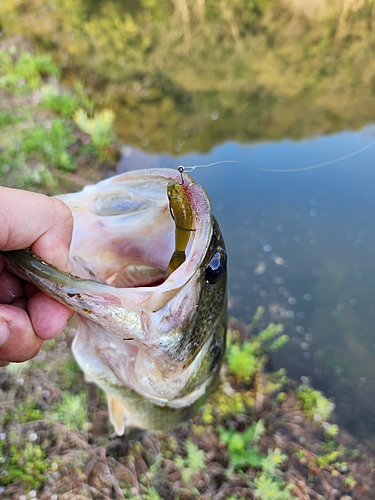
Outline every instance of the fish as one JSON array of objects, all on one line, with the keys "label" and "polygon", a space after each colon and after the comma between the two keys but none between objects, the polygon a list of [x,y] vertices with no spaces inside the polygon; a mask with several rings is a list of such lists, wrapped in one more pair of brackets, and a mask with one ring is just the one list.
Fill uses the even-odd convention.
[{"label": "fish", "polygon": [[[127,172],[85,187],[81,192],[57,196],[71,209],[75,221],[69,259],[69,272],[64,272],[42,260],[29,249],[1,252],[10,267],[17,274],[33,283],[44,292],[75,311],[78,323],[72,346],[73,355],[88,380],[97,384],[107,395],[109,415],[116,434],[130,439],[150,430],[166,431],[178,427],[191,418],[218,385],[226,344],[227,318],[227,258],[224,241],[217,221],[212,214],[210,201],[204,189],[185,173],[177,174],[175,170],[161,168]],[[174,253],[182,249],[185,258],[171,264]],[[180,244],[181,222],[187,235]],[[174,199],[168,186],[173,185],[179,197]],[[189,217],[180,214],[185,210]]]}]

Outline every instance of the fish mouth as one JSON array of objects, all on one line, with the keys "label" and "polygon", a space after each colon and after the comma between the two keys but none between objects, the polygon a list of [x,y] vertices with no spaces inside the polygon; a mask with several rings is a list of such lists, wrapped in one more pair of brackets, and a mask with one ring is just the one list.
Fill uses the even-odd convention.
[{"label": "fish mouth", "polygon": [[[93,186],[88,186],[81,192],[57,197],[71,208],[74,219],[74,230],[70,256],[69,272],[63,272],[40,259],[29,250],[11,251],[3,254],[13,270],[61,302],[95,322],[103,309],[97,314],[90,314],[99,306],[111,301],[118,309],[123,308],[124,314],[116,315],[118,319],[129,311],[155,313],[166,307],[169,303],[190,280],[198,277],[212,234],[211,207],[206,192],[190,176],[168,169],[152,169],[132,172],[105,180]],[[171,216],[166,193],[167,183],[181,176],[187,197],[194,214],[194,226],[186,251],[186,260],[166,278],[165,272],[174,249],[175,224]],[[104,324],[101,318],[98,323]]]},{"label": "fish mouth", "polygon": [[167,185],[169,181],[181,177],[175,170],[165,169],[152,169],[132,172],[106,180],[94,186],[89,186],[76,195],[65,195],[58,197],[69,206],[73,213],[75,226],[72,243],[70,273],[78,277],[96,281],[123,291],[121,299],[125,307],[133,307],[137,301],[135,297],[146,306],[144,297],[149,296],[147,311],[155,312],[164,307],[182,287],[199,272],[212,236],[211,206],[206,191],[185,173],[182,177],[187,197],[194,214],[194,223],[186,250],[186,260],[173,272],[167,278],[165,272],[175,247],[175,223],[171,216],[167,195]]}]

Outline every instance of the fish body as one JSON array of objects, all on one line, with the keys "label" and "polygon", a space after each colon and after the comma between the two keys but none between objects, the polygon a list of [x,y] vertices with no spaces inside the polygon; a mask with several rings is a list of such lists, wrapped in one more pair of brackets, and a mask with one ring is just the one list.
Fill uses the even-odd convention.
[{"label": "fish body", "polygon": [[192,211],[194,228],[186,245],[186,259],[168,276],[166,271],[175,247],[175,223],[171,216],[167,193],[167,184],[176,177],[176,171],[167,169],[152,169],[130,172],[102,181],[77,193],[59,196],[70,208],[75,219],[68,274],[60,271],[26,250],[3,252],[8,264],[17,272],[47,293],[77,312],[78,326],[72,348],[74,356],[87,377],[101,387],[107,394],[110,417],[117,434],[132,435],[139,430],[168,430],[178,426],[191,416],[217,386],[220,368],[224,353],[227,322],[226,259],[225,246],[217,221],[213,216],[207,194],[190,176],[183,175],[184,196]]}]

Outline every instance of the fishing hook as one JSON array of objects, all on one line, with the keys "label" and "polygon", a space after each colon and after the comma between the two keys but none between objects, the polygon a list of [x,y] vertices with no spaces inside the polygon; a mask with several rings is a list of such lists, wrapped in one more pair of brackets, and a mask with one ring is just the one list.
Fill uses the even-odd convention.
[{"label": "fishing hook", "polygon": [[185,170],[183,166],[179,166],[178,168],[178,172],[179,172],[181,176],[181,180],[180,185],[183,185],[184,183],[183,175],[182,175],[184,171]]}]

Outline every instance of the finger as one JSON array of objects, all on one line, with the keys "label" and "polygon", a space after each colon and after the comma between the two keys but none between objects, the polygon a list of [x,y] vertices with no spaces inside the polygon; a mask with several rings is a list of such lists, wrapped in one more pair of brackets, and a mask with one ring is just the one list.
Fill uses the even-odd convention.
[{"label": "finger", "polygon": [[17,299],[25,295],[23,281],[12,273],[5,269],[0,274],[0,303],[5,304],[11,304]]},{"label": "finger", "polygon": [[0,358],[2,361],[21,362],[33,357],[38,353],[44,342],[41,338],[36,335],[34,331],[28,315],[23,309],[9,305],[2,305],[0,308]]},{"label": "finger", "polygon": [[73,314],[73,312],[65,306],[59,303],[50,297],[46,296],[43,292],[39,291],[28,300],[27,309],[34,329],[37,335],[44,340],[50,339],[58,335],[63,329]]},{"label": "finger", "polygon": [[68,252],[71,240],[73,221],[70,209],[61,201],[41,194],[7,188],[0,187],[0,199],[1,203],[0,222],[1,231],[0,236],[0,249],[5,250],[14,250],[31,246],[35,253],[48,262],[66,271],[68,262]]}]

